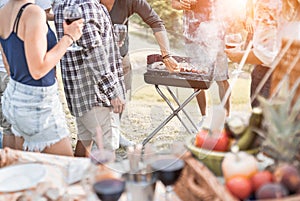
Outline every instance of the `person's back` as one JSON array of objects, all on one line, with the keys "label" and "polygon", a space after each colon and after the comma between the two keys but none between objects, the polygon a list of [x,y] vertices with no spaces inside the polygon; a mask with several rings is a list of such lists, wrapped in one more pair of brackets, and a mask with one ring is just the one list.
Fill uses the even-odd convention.
[{"label": "person's back", "polygon": [[70,143],[68,137],[68,131],[59,97],[58,98],[57,87],[54,72],[54,67],[73,40],[73,38],[80,37],[80,23],[75,23],[66,27],[66,37],[57,44],[55,36],[51,29],[47,26],[45,13],[42,9],[28,1],[24,1],[10,0],[4,7],[0,9],[0,39],[4,61],[8,61],[11,78],[5,91],[3,98],[3,113],[5,117],[12,125],[12,130],[16,140],[16,148],[32,151],[42,151],[48,153],[52,153],[69,155],[73,155]]},{"label": "person's back", "polygon": [[[29,71],[25,54],[24,43],[18,36],[17,33],[17,29],[11,33],[8,38],[4,39],[0,39],[1,43],[2,43],[2,47],[5,53],[9,64],[10,70],[10,75],[12,79],[18,82],[22,83],[26,85],[37,86],[50,86],[54,84],[55,80],[54,69],[52,69],[44,76],[39,79],[34,79]],[[47,39],[48,45],[47,50],[50,50],[56,43],[56,38],[54,32],[49,28],[47,35]],[[17,28],[17,25],[12,28]]]}]

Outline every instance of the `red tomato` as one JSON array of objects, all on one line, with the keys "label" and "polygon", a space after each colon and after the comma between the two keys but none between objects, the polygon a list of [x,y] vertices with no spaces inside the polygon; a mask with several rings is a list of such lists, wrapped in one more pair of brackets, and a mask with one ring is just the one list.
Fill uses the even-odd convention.
[{"label": "red tomato", "polygon": [[243,200],[247,198],[251,195],[252,191],[252,185],[250,179],[249,179],[244,176],[236,176],[234,177],[233,177],[226,182],[226,186],[231,193],[236,197],[242,200]]},{"label": "red tomato", "polygon": [[201,130],[200,130],[196,137],[195,144],[197,146],[201,148],[217,151],[227,151],[229,144],[229,139],[227,134],[225,130],[224,130],[220,133],[215,133],[211,134],[208,130],[203,129]]},{"label": "red tomato", "polygon": [[258,190],[261,186],[267,183],[273,182],[272,181],[273,176],[271,172],[267,170],[263,170],[265,171],[261,171],[254,174],[251,178],[251,180],[253,188],[254,191]]}]

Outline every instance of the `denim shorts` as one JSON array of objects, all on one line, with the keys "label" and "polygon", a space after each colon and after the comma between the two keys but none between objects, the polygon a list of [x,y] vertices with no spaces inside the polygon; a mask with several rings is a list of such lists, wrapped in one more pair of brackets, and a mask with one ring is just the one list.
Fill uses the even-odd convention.
[{"label": "denim shorts", "polygon": [[12,126],[12,131],[15,136],[23,137],[24,139],[23,149],[30,151],[42,151],[47,147],[52,145],[58,142],[62,139],[69,136],[69,130],[66,121],[61,102],[59,98],[57,82],[54,85],[46,87],[39,87],[27,85],[17,82],[12,79],[11,78],[4,93],[2,104],[3,114],[7,120]]}]

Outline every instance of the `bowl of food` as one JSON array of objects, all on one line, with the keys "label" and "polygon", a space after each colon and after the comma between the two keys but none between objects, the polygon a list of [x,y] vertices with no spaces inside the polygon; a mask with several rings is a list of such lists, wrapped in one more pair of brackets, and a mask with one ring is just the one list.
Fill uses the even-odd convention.
[{"label": "bowl of food", "polygon": [[[222,176],[222,170],[221,165],[223,160],[225,156],[228,151],[217,151],[210,149],[201,148],[197,146],[196,147],[195,141],[196,143],[196,138],[197,137],[193,136],[192,137],[188,137],[186,140],[186,146],[187,148],[193,155],[196,158],[204,164],[217,176]],[[250,154],[254,155],[258,153],[259,152],[259,148],[251,148],[249,149],[244,151]]]}]

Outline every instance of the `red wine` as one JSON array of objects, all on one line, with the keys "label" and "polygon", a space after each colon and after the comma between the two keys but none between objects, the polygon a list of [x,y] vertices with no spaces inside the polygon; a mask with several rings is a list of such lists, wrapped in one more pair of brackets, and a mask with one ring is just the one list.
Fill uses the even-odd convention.
[{"label": "red wine", "polygon": [[125,182],[117,179],[107,179],[95,183],[93,186],[94,190],[98,197],[101,201],[117,201],[121,196],[125,188]]},{"label": "red wine", "polygon": [[71,18],[65,19],[65,20],[68,25],[77,20],[82,19],[79,17],[75,18]]},{"label": "red wine", "polygon": [[234,43],[225,43],[226,49],[230,49],[237,48],[241,47],[241,44],[240,43],[236,43],[232,42]]},{"label": "red wine", "polygon": [[157,174],[157,177],[165,186],[172,185],[176,182],[180,175],[183,168],[185,164],[183,160],[175,158],[171,159],[161,159],[156,161],[151,165],[154,170]]}]

